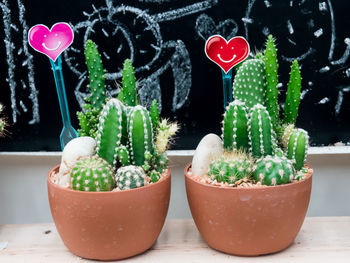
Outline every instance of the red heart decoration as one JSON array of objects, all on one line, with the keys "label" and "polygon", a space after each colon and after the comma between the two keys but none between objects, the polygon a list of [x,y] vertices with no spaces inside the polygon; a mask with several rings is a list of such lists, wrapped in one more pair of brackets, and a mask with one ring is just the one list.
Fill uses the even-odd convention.
[{"label": "red heart decoration", "polygon": [[227,74],[230,69],[232,69],[236,65],[241,62],[248,57],[250,50],[249,45],[245,38],[240,36],[232,38],[228,41],[220,35],[214,35],[209,38],[206,42],[205,47],[205,52],[208,58],[214,62],[221,67],[223,71]]}]

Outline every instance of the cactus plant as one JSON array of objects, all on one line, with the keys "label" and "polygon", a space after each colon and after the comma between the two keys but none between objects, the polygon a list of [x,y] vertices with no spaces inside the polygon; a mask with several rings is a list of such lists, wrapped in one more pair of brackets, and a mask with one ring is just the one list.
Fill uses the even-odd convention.
[{"label": "cactus plant", "polygon": [[294,129],[290,134],[288,141],[287,152],[287,157],[293,161],[295,169],[298,170],[303,169],[307,154],[309,137],[307,132],[305,130],[301,129]]},{"label": "cactus plant", "polygon": [[275,130],[279,123],[279,114],[278,95],[278,91],[277,87],[278,81],[278,69],[277,52],[274,39],[271,34],[269,35],[266,43],[266,47],[265,51],[264,58],[266,69],[266,79],[267,85],[266,102],[266,106],[271,118],[272,124]]},{"label": "cactus plant", "polygon": [[90,84],[89,85],[90,95],[85,99],[86,103],[83,106],[84,111],[77,112],[78,121],[79,119],[80,128],[78,132],[80,136],[88,136],[96,138],[97,125],[99,120],[99,114],[104,104],[105,104],[106,96],[105,75],[102,63],[101,57],[94,42],[88,39],[85,46],[85,57],[87,68],[88,68]]},{"label": "cactus plant", "polygon": [[159,106],[157,100],[154,99],[151,104],[150,109],[149,111],[152,122],[153,132],[156,132],[160,122],[159,119]]},{"label": "cactus plant", "polygon": [[268,156],[261,158],[257,161],[256,166],[254,170],[254,179],[259,182],[265,185],[278,185],[288,183],[294,179],[295,171],[291,161],[284,157],[272,156],[268,155]]},{"label": "cactus plant", "polygon": [[291,66],[290,77],[288,85],[286,98],[284,108],[284,123],[289,124],[295,124],[298,113],[299,106],[300,102],[301,90],[301,74],[299,69],[299,65],[297,60],[294,60]]},{"label": "cactus plant", "polygon": [[164,119],[163,120],[159,122],[158,127],[156,132],[155,145],[158,154],[162,154],[166,151],[169,144],[170,141],[171,143],[171,138],[175,135],[178,130],[178,125],[175,123],[171,123],[167,121],[169,120]]},{"label": "cactus plant", "polygon": [[148,151],[150,154],[154,154],[153,135],[152,124],[151,119],[147,110],[147,109],[140,105],[136,105],[129,113],[128,118],[129,148],[131,159],[131,163],[137,165],[142,166],[145,162],[145,153]]},{"label": "cactus plant", "polygon": [[71,181],[73,190],[88,191],[111,191],[115,187],[114,170],[112,166],[108,164],[105,160],[97,156],[90,157],[84,157],[77,161],[71,172]]},{"label": "cactus plant", "polygon": [[132,63],[130,59],[126,59],[124,62],[122,76],[122,88],[118,95],[118,99],[126,105],[129,106],[135,106],[139,104],[138,99],[136,86],[136,82],[134,73],[134,69],[132,65]]},{"label": "cactus plant", "polygon": [[103,158],[109,163],[114,166],[116,165],[117,161],[118,152],[117,151],[120,145],[125,145],[127,141],[127,120],[125,110],[123,104],[117,99],[110,99],[101,111],[101,115],[99,121],[97,133],[97,142],[96,151],[99,156]]},{"label": "cactus plant", "polygon": [[121,190],[125,190],[137,188],[145,185],[146,181],[146,175],[144,171],[141,167],[137,166],[129,165],[130,166],[125,166],[118,169],[115,176],[116,177],[117,189]]},{"label": "cactus plant", "polygon": [[230,184],[234,184],[237,181],[245,178],[250,179],[252,174],[252,166],[251,162],[246,159],[235,159],[229,160],[222,158],[211,163],[209,170],[208,175],[212,180],[216,180],[218,182],[226,182]]},{"label": "cactus plant", "polygon": [[234,98],[239,100],[245,103],[248,108],[252,108],[255,104],[260,104],[264,105],[265,101],[266,93],[266,83],[265,68],[265,64],[262,60],[258,59],[250,59],[245,61],[239,69],[235,77],[233,85],[233,94]]},{"label": "cactus plant", "polygon": [[236,100],[230,103],[226,108],[224,116],[222,131],[222,136],[224,148],[228,150],[237,149],[248,149],[249,145],[248,132],[248,117],[245,105],[240,100]]},{"label": "cactus plant", "polygon": [[259,158],[260,157],[269,155],[273,155],[275,150],[277,146],[274,132],[272,126],[271,119],[269,114],[265,107],[259,104],[257,104],[251,109],[250,114],[250,118],[248,122],[248,126],[250,142],[252,155]]}]

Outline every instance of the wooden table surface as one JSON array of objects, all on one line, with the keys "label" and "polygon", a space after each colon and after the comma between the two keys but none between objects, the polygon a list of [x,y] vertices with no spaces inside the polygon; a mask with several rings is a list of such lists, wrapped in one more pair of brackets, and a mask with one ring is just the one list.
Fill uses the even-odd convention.
[{"label": "wooden table surface", "polygon": [[[350,217],[311,217],[306,219],[302,228],[294,244],[287,249],[279,253],[265,256],[255,257],[237,257],[228,255],[214,250],[208,247],[201,238],[192,220],[168,220],[165,225],[157,242],[150,250],[140,255],[124,260],[128,262],[196,262],[200,263],[209,262],[274,262],[279,263],[291,262],[296,263],[305,262],[309,263],[316,262],[329,262],[333,263],[338,262],[350,262]],[[0,249],[2,244],[8,242],[6,247],[0,251],[0,262],[3,263],[46,263],[57,262],[61,263],[76,262],[97,262],[90,260],[85,260],[70,253],[65,247],[61,241],[53,224],[36,224],[32,225],[0,225]]]}]

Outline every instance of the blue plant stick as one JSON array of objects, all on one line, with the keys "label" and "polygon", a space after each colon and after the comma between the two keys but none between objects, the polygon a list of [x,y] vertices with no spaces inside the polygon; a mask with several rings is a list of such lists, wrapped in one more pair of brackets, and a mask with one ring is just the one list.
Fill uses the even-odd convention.
[{"label": "blue plant stick", "polygon": [[233,85],[232,80],[232,69],[227,72],[229,73],[224,73],[226,72],[222,70],[223,88],[223,96],[224,108],[231,102],[233,101],[232,88]]},{"label": "blue plant stick", "polygon": [[64,82],[62,70],[62,64],[61,55],[60,55],[55,62],[51,59],[50,60],[54,76],[57,91],[59,102],[62,118],[63,123],[63,127],[62,131],[60,135],[60,139],[61,149],[63,150],[66,144],[71,140],[77,137],[78,137],[78,135],[77,131],[73,128],[71,124],[69,111]]}]

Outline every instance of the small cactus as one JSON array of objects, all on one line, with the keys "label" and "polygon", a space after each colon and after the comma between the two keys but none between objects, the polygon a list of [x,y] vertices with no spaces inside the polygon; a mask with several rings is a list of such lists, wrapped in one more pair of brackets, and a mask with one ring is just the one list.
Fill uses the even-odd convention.
[{"label": "small cactus", "polygon": [[103,67],[101,56],[98,51],[96,44],[91,40],[87,40],[85,47],[85,53],[86,63],[89,73],[89,78],[90,82],[89,86],[90,90],[90,94],[89,98],[92,106],[97,109],[102,109],[105,102],[106,97],[105,74]]},{"label": "small cactus", "polygon": [[294,60],[291,66],[290,77],[288,85],[286,99],[284,107],[284,118],[283,122],[286,124],[295,124],[298,113],[299,106],[300,102],[301,90],[301,74],[299,69],[299,65],[297,60]]},{"label": "small cactus", "polygon": [[[6,122],[4,118],[0,117],[0,137],[3,137],[5,132],[6,124]],[[1,116],[3,110],[3,106],[1,103],[0,105],[0,114]]]},{"label": "small cactus", "polygon": [[253,156],[258,158],[264,156],[273,155],[276,148],[277,147],[274,133],[270,117],[268,112],[264,106],[257,104],[251,109],[250,114],[250,118],[248,122],[248,126],[250,142],[251,146],[251,152]]},{"label": "small cactus", "polygon": [[105,160],[97,156],[91,157],[84,157],[77,161],[71,172],[71,177],[72,187],[74,190],[99,192],[100,191],[111,191],[115,187],[114,170],[112,166],[108,164]]},{"label": "small cactus", "polygon": [[254,180],[260,182],[264,185],[276,185],[285,184],[290,182],[294,179],[295,171],[291,161],[284,157],[272,156],[268,155],[268,156],[261,158],[257,161],[256,166],[254,170]]},{"label": "small cactus", "polygon": [[135,106],[139,104],[138,99],[136,86],[136,82],[134,73],[134,69],[133,67],[130,59],[126,59],[124,62],[123,70],[122,75],[122,88],[118,95],[118,99],[126,105],[129,106]]},{"label": "small cactus", "polygon": [[294,124],[288,124],[290,125],[285,125],[284,127],[283,134],[281,138],[281,142],[284,148],[286,149],[288,147],[289,139],[289,138],[291,134],[295,128]]},{"label": "small cactus", "polygon": [[226,182],[233,185],[237,181],[243,179],[250,179],[252,175],[252,161],[245,153],[237,151],[232,152],[226,152],[223,157],[213,161],[210,165],[208,175],[212,180],[216,180],[218,182]]},{"label": "small cactus", "polygon": [[163,119],[163,120],[159,122],[158,127],[156,132],[155,145],[158,154],[160,154],[164,153],[167,149],[170,141],[171,143],[171,138],[175,135],[179,128],[177,124],[178,123],[172,123],[165,119]]},{"label": "small cactus", "polygon": [[264,105],[265,101],[266,93],[266,83],[265,64],[262,60],[258,59],[250,59],[245,61],[239,69],[235,77],[233,85],[233,94],[234,98],[239,100],[245,103],[248,108],[252,108],[255,104],[260,104]]},{"label": "small cactus", "polygon": [[130,162],[129,153],[129,152],[125,145],[122,145],[117,148],[117,158],[119,162],[120,162],[122,166],[127,166],[131,164]]},{"label": "small cactus", "polygon": [[154,183],[158,181],[160,179],[161,175],[161,173],[155,170],[153,170],[149,173],[150,183]]},{"label": "small cactus", "polygon": [[118,169],[115,176],[116,177],[117,189],[121,190],[125,190],[137,188],[145,185],[146,183],[146,175],[144,171],[141,167],[137,166],[129,165],[130,166],[125,166]]},{"label": "small cactus", "polygon": [[287,157],[293,161],[295,169],[298,170],[303,169],[304,165],[307,155],[308,146],[309,138],[308,134],[305,130],[301,129],[294,129],[290,134],[288,141],[287,153]]},{"label": "small cactus", "polygon": [[222,131],[222,137],[225,150],[240,149],[249,149],[248,128],[248,117],[245,105],[240,100],[236,100],[230,103],[226,108],[224,116]]},{"label": "small cactus", "polygon": [[99,121],[97,135],[97,142],[96,151],[98,155],[103,158],[109,163],[114,166],[117,164],[117,151],[120,145],[125,145],[127,141],[127,122],[125,110],[123,104],[117,99],[110,99],[101,111],[101,115]]},{"label": "small cactus", "polygon": [[269,35],[267,40],[264,58],[266,69],[266,83],[267,81],[266,106],[268,111],[271,117],[271,119],[274,129],[279,125],[279,114],[278,95],[278,91],[277,87],[278,81],[278,69],[277,52],[273,36]]},{"label": "small cactus", "polygon": [[131,163],[140,166],[144,165],[145,161],[145,152],[149,152],[150,154],[154,154],[153,135],[152,124],[151,119],[147,110],[147,109],[139,105],[131,109],[129,113],[128,120],[129,145],[129,149],[131,157]]}]

